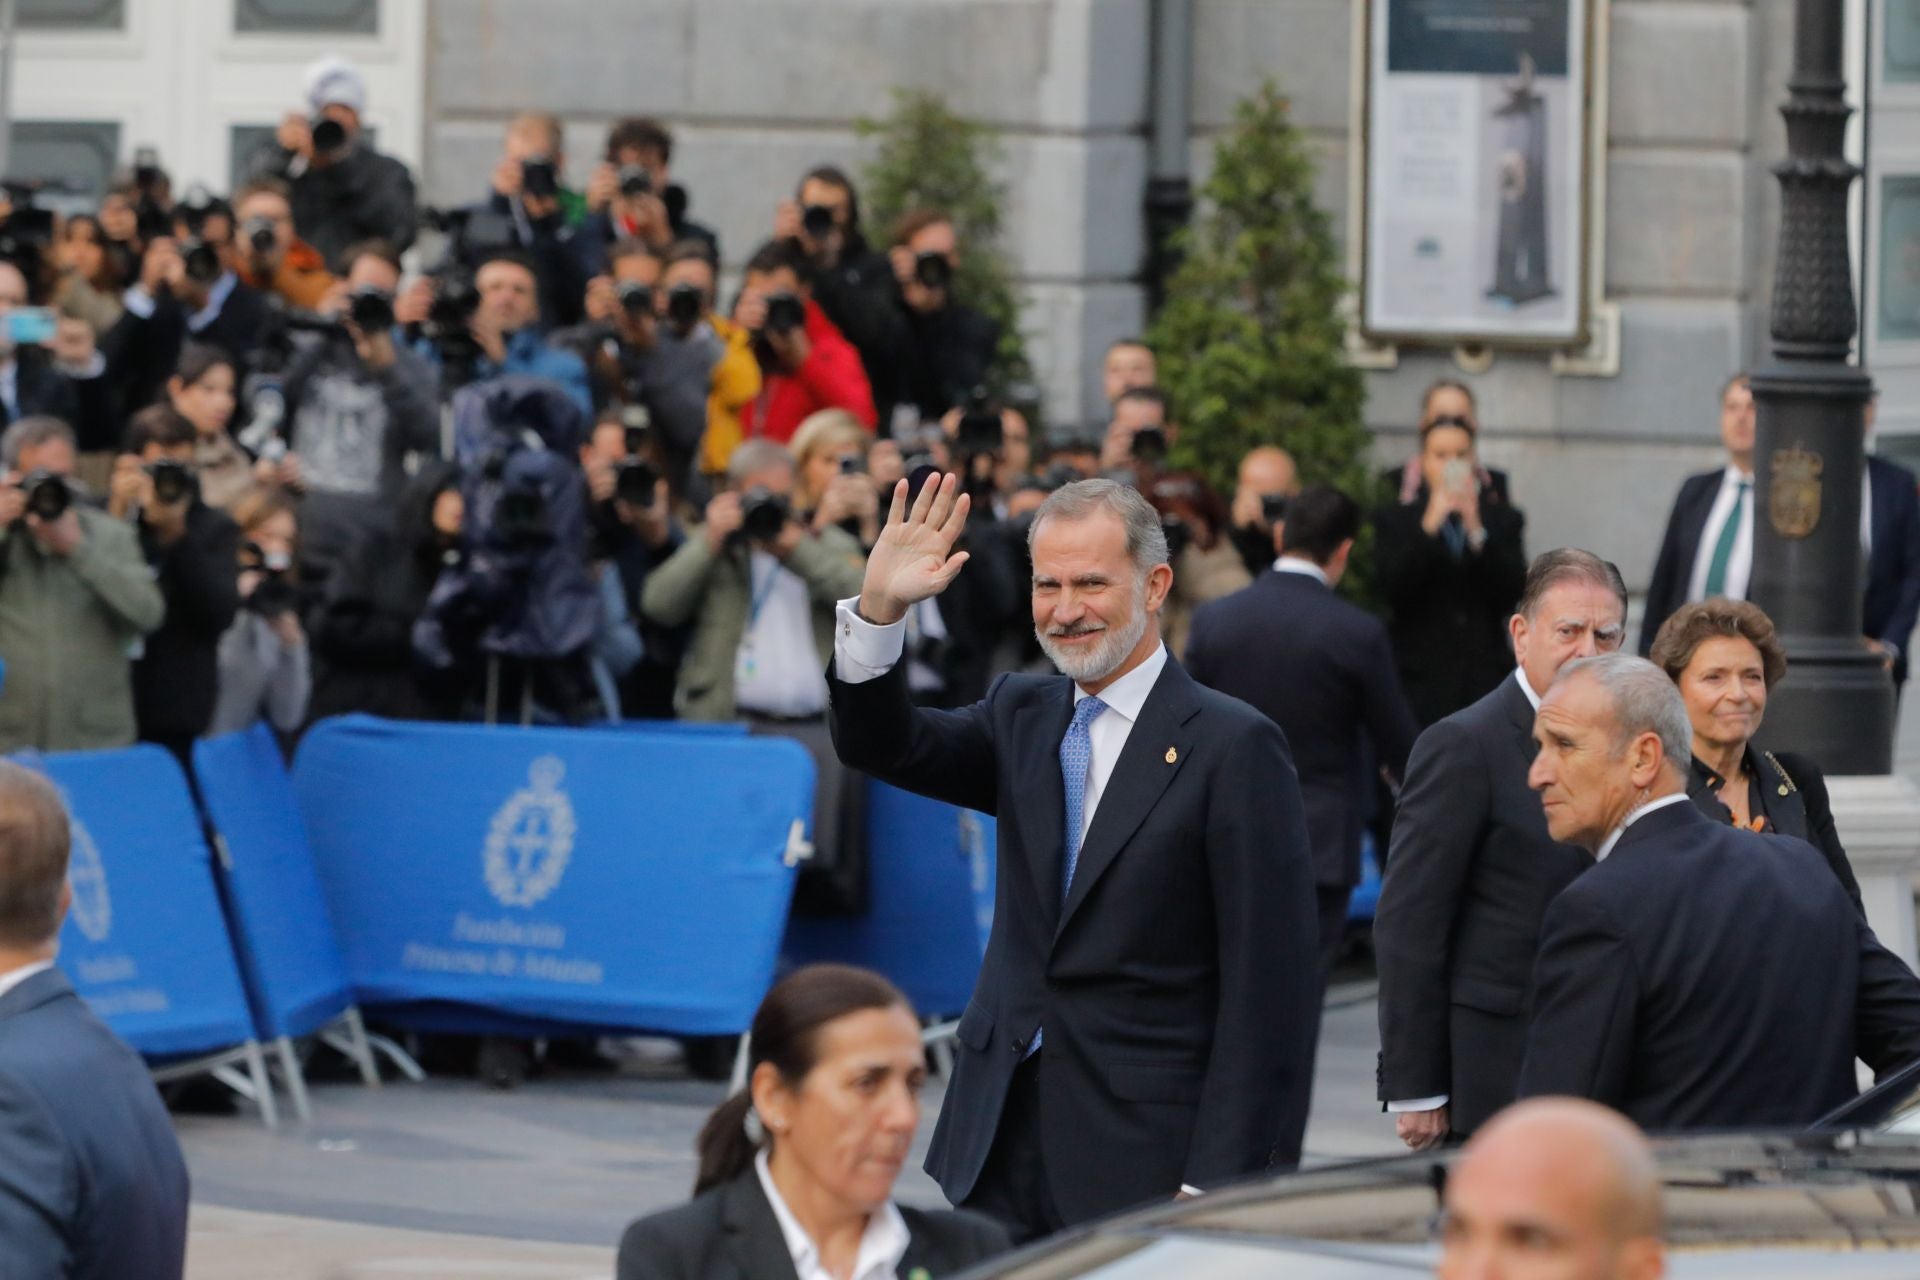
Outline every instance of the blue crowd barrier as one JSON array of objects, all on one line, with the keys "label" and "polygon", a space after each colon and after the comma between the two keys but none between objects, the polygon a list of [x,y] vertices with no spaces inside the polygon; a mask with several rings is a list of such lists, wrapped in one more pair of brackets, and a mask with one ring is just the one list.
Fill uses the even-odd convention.
[{"label": "blue crowd barrier", "polygon": [[789,964],[830,961],[862,965],[883,973],[906,993],[922,1016],[936,1017],[962,1012],[977,977],[992,919],[995,870],[995,820],[873,781],[868,788],[868,835],[871,911],[861,916],[793,919],[784,946]]},{"label": "blue crowd barrier", "polygon": [[64,793],[72,816],[70,870],[73,904],[61,933],[61,965],[90,1007],[129,1045],[150,1059],[172,1059],[230,1049],[255,1039],[252,1017],[218,897],[200,819],[178,762],[161,748],[143,745],[121,750],[46,755],[34,761]]},{"label": "blue crowd barrier", "polygon": [[743,1032],[773,976],[794,878],[789,852],[796,828],[810,817],[815,768],[803,748],[786,740],[729,734],[585,733],[573,730],[402,723],[352,715],[319,723],[302,739],[293,774],[319,877],[360,1005],[439,1027],[555,1026],[694,1034]]},{"label": "blue crowd barrier", "polygon": [[261,721],[248,730],[194,744],[194,771],[204,808],[223,845],[219,871],[254,1014],[263,1039],[310,1035],[339,1016],[352,1002],[351,983],[327,911],[294,791],[272,731]]}]

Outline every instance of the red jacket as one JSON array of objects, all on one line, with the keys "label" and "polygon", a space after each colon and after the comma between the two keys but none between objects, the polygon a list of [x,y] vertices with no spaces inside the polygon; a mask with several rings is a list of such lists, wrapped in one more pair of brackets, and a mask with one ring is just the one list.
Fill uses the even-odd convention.
[{"label": "red jacket", "polygon": [[746,405],[741,414],[743,438],[764,437],[783,444],[789,441],[804,418],[821,409],[840,408],[849,411],[871,431],[878,421],[868,378],[856,350],[811,299],[807,301],[805,330],[812,350],[797,372],[765,372],[760,395]]}]

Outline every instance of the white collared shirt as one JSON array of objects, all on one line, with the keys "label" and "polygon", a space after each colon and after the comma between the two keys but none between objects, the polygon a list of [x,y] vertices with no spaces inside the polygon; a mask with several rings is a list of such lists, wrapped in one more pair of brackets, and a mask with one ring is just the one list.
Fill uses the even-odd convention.
[{"label": "white collared shirt", "polygon": [[1690,803],[1689,795],[1681,791],[1649,801],[1631,810],[1619,826],[1607,838],[1595,853],[1596,864],[1606,860],[1629,827],[1641,818],[1660,809],[1670,807],[1679,803]]},{"label": "white collared shirt", "polygon": [[[1159,644],[1142,663],[1099,693],[1107,708],[1089,724],[1091,754],[1081,833],[1083,840],[1097,809],[1100,798],[1146,700],[1169,658],[1164,644]],[[899,660],[904,650],[905,621],[879,627],[858,616],[858,596],[838,602],[835,636],[835,664],[837,677],[848,684],[863,683],[887,673]],[[1075,683],[1075,704],[1089,695]]]},{"label": "white collared shirt", "polygon": [[[890,1200],[869,1217],[849,1280],[897,1280],[897,1270],[910,1244],[910,1233],[896,1205]],[[817,1246],[788,1208],[770,1174],[769,1153],[764,1149],[755,1157],[755,1168],[761,1186],[770,1205],[793,1262],[797,1280],[836,1280],[824,1267]]]},{"label": "white collared shirt", "polygon": [[1721,532],[1736,503],[1740,483],[1748,484],[1746,507],[1728,559],[1721,596],[1733,600],[1745,600],[1749,588],[1752,565],[1755,491],[1752,478],[1730,464],[1723,470],[1720,488],[1709,511],[1689,576],[1688,601],[1698,601],[1706,598],[1706,582]]},{"label": "white collared shirt", "polygon": [[0,973],[0,997],[3,997],[15,987],[32,977],[54,967],[54,961],[49,959],[31,963],[4,973]]},{"label": "white collared shirt", "polygon": [[1313,578],[1325,586],[1331,586],[1326,573],[1320,566],[1306,559],[1291,555],[1284,555],[1276,559],[1272,567],[1275,572],[1295,574]]}]

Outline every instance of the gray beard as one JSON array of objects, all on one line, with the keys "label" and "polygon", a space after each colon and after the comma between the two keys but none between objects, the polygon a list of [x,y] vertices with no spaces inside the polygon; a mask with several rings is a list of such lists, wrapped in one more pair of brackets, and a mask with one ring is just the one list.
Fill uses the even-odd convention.
[{"label": "gray beard", "polygon": [[1145,609],[1140,609],[1118,627],[1109,627],[1090,650],[1076,652],[1064,650],[1040,628],[1036,627],[1035,636],[1042,650],[1061,672],[1080,684],[1102,680],[1118,668],[1143,638],[1149,621]]}]

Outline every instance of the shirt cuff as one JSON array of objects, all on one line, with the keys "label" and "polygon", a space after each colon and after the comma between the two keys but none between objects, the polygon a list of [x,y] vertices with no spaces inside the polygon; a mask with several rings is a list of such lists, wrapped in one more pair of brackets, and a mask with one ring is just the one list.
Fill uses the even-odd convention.
[{"label": "shirt cuff", "polygon": [[870,623],[858,615],[858,596],[838,601],[835,634],[835,672],[840,681],[850,684],[864,683],[884,675],[898,663],[904,651],[905,620],[883,626]]},{"label": "shirt cuff", "polygon": [[152,294],[141,285],[136,284],[125,290],[122,298],[125,309],[141,319],[151,319],[155,309],[155,300]]},{"label": "shirt cuff", "polygon": [[1390,1101],[1385,1104],[1388,1113],[1415,1113],[1436,1110],[1447,1105],[1451,1095],[1438,1095],[1431,1097],[1401,1101]]}]

